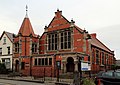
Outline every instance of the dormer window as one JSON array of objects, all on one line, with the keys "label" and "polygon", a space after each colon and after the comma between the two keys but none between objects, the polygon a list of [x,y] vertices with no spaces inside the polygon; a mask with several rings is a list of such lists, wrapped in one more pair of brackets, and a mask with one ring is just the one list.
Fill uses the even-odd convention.
[{"label": "dormer window", "polygon": [[3,41],[3,45],[6,44],[6,37],[4,37]]}]

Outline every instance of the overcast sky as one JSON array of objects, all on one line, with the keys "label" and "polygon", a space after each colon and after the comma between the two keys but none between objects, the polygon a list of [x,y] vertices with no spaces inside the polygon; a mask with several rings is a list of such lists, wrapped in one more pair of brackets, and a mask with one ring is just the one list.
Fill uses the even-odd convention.
[{"label": "overcast sky", "polygon": [[17,34],[19,30],[26,13],[25,10],[26,5],[28,5],[28,17],[29,17],[33,27],[35,33],[41,35],[44,31],[44,27],[49,24],[54,16],[54,11],[55,13],[57,9],[62,10],[62,12],[63,16],[67,18],[70,21],[72,19],[75,21],[76,25],[83,29],[85,28],[89,33],[97,33],[97,38],[105,44],[110,49],[115,51],[115,57],[118,59],[120,59],[120,17],[120,0],[0,0],[0,36],[4,30],[5,31],[6,31]]}]

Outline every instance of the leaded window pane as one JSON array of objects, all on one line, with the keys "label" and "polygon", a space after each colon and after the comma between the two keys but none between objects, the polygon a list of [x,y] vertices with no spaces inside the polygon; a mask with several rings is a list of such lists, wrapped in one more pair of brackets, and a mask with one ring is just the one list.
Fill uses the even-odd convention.
[{"label": "leaded window pane", "polygon": [[41,65],[41,58],[39,58],[38,61],[38,65]]},{"label": "leaded window pane", "polygon": [[42,65],[44,65],[44,58],[42,58]]},{"label": "leaded window pane", "polygon": [[[63,49],[70,49],[71,47],[71,31],[69,30],[65,30],[67,31],[61,31],[59,34],[55,33],[48,34],[48,50],[58,50],[58,48]],[[59,41],[59,42],[58,43],[58,41]],[[59,44],[59,45],[58,46],[58,44]],[[58,47],[59,46],[61,47]]]},{"label": "leaded window pane", "polygon": [[37,65],[37,59],[34,60],[34,65]]},{"label": "leaded window pane", "polygon": [[69,31],[65,31],[61,33],[61,49],[70,49],[71,47],[71,32]]},{"label": "leaded window pane", "polygon": [[68,42],[68,48],[71,48],[71,42]]},{"label": "leaded window pane", "polygon": [[63,49],[63,43],[61,43],[61,49]]},{"label": "leaded window pane", "polygon": [[48,58],[45,58],[45,65],[48,65]]},{"label": "leaded window pane", "polygon": [[49,34],[48,37],[48,50],[57,50],[57,46],[58,38],[56,33],[52,33],[54,34]]},{"label": "leaded window pane", "polygon": [[52,65],[52,58],[49,58],[49,65]]}]

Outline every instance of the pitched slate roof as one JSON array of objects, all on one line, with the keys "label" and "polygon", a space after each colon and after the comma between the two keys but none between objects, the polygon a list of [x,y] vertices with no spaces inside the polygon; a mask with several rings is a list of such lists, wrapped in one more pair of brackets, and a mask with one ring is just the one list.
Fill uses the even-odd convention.
[{"label": "pitched slate roof", "polygon": [[113,53],[113,51],[112,51],[107,47],[100,41],[96,38],[96,33],[92,34],[91,35],[91,43],[92,45],[102,49],[110,53]]},{"label": "pitched slate roof", "polygon": [[18,33],[19,35],[19,33],[23,35],[21,36],[28,36],[33,35],[31,36],[36,37],[36,35],[35,35],[30,21],[28,17],[25,17],[22,24]]},{"label": "pitched slate roof", "polygon": [[13,42],[13,33],[5,32],[11,41]]}]

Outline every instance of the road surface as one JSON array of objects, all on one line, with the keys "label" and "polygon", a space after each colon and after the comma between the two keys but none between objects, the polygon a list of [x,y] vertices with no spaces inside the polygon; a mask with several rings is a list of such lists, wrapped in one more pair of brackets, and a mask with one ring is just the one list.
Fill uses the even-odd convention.
[{"label": "road surface", "polygon": [[38,83],[30,82],[20,81],[8,80],[0,79],[0,85],[45,85],[47,84]]}]

